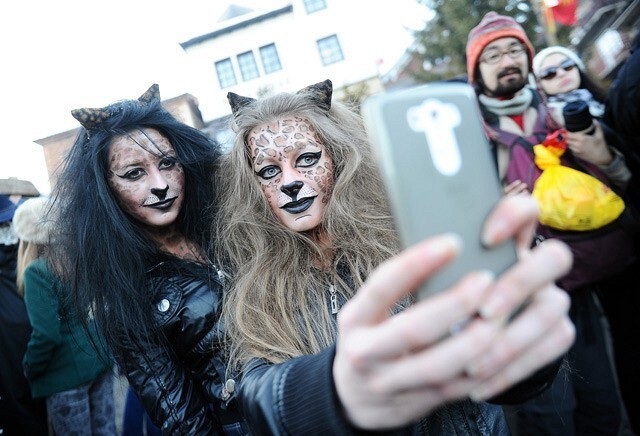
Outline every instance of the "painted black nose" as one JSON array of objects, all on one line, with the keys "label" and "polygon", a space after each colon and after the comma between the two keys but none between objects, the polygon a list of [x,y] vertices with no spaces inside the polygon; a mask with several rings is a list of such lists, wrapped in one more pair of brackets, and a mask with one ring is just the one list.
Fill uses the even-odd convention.
[{"label": "painted black nose", "polygon": [[161,200],[165,199],[166,196],[169,188],[168,184],[165,188],[151,188],[151,193],[156,196]]},{"label": "painted black nose", "polygon": [[302,181],[295,181],[293,182],[288,184],[281,187],[281,191],[295,200],[295,198],[300,190],[301,190],[304,184]]}]

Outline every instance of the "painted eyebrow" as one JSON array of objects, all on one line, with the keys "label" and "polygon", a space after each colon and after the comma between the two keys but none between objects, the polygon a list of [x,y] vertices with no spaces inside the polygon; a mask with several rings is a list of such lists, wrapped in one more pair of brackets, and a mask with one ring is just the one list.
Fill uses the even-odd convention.
[{"label": "painted eyebrow", "polygon": [[[172,150],[168,149],[166,151],[159,147],[159,146],[145,131],[141,129],[137,129],[155,148],[156,152],[160,154],[158,155],[154,152],[144,145],[136,140],[133,136],[129,135],[128,136],[132,141],[142,149],[153,155],[157,157],[169,157],[176,158],[175,149]],[[163,138],[170,143],[167,138]]]},{"label": "painted eyebrow", "polygon": [[[130,160],[124,160],[124,162],[118,164],[112,168],[109,168],[113,171],[117,171],[115,170],[122,171],[127,169],[130,167],[143,167],[147,165],[139,158],[135,158]],[[170,154],[165,154],[158,156],[151,154],[159,160],[166,158],[175,158],[175,156]]]},{"label": "painted eyebrow", "polygon": [[[272,165],[280,166],[281,161],[276,158],[278,157],[274,157],[268,156],[264,159],[260,165],[254,164],[254,171],[259,171],[263,168],[269,166],[274,166]],[[252,163],[256,162],[253,158]]]},{"label": "painted eyebrow", "polygon": [[125,171],[131,167],[138,167],[142,166],[140,161],[137,160],[129,162],[125,162],[124,164],[120,164],[111,169],[111,171]]}]

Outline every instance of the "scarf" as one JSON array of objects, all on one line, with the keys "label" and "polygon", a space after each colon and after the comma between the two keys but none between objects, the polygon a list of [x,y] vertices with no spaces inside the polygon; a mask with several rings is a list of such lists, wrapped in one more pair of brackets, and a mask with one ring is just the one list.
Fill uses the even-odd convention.
[{"label": "scarf", "polygon": [[549,103],[554,103],[554,106],[558,106],[560,110],[568,103],[576,101],[584,101],[588,103],[591,115],[596,118],[601,118],[604,113],[604,105],[596,100],[595,100],[589,90],[582,88],[565,93],[549,96],[548,99]]},{"label": "scarf", "polygon": [[505,100],[489,97],[483,94],[478,95],[480,102],[485,106],[487,110],[499,116],[506,116],[519,115],[524,113],[526,109],[530,107],[534,95],[530,89],[525,87],[522,90],[515,94],[513,98]]}]

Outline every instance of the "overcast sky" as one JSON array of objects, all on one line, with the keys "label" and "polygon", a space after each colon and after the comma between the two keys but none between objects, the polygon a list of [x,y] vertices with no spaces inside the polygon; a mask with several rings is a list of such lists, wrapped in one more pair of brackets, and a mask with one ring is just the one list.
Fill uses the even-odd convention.
[{"label": "overcast sky", "polygon": [[[86,0],[23,0],[13,2],[10,9],[5,8],[0,18],[0,33],[2,64],[0,79],[2,134],[0,141],[0,178],[15,177],[32,181],[41,192],[47,193],[49,189],[42,147],[32,142],[78,126],[77,122],[70,116],[70,110],[81,107],[100,107],[120,99],[137,97],[153,83],[159,83],[163,99],[187,93],[197,96],[202,73],[190,67],[190,60],[178,44],[194,37],[209,32],[230,1],[218,0],[111,0],[107,2]],[[279,0],[238,0],[233,3],[250,6]],[[413,8],[417,0],[396,0]],[[407,13],[407,24],[416,17],[413,11]]]}]

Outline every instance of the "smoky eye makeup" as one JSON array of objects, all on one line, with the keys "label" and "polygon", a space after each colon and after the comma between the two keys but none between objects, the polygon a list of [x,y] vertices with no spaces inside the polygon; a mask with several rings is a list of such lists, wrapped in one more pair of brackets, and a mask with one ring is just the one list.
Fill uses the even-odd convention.
[{"label": "smoky eye makeup", "polygon": [[309,167],[315,165],[320,159],[322,154],[321,150],[317,152],[307,152],[302,154],[298,157],[296,161],[296,165],[300,167]]},{"label": "smoky eye makeup", "polygon": [[175,157],[171,156],[164,156],[160,161],[158,165],[159,168],[163,169],[167,169],[175,167],[177,163],[177,159]]},{"label": "smoky eye makeup", "polygon": [[263,168],[258,171],[255,171],[256,176],[257,176],[265,180],[267,180],[271,179],[276,176],[280,173],[280,169],[277,166],[271,165]]},{"label": "smoky eye makeup", "polygon": [[141,169],[139,168],[135,168],[128,171],[121,175],[116,173],[116,175],[120,178],[130,180],[136,180],[140,178],[144,173],[145,172]]}]

